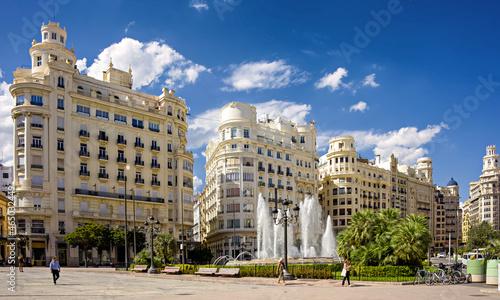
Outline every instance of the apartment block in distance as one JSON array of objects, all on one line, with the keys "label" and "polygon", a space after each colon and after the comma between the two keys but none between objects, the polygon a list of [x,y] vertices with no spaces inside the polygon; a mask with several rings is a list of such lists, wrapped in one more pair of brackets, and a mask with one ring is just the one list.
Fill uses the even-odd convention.
[{"label": "apartment block in distance", "polygon": [[[125,249],[112,246],[106,249],[93,249],[91,253],[84,254],[82,249],[71,248],[63,242],[63,237],[86,222],[92,221],[110,228],[125,226],[125,196],[127,200],[128,229],[133,229],[133,215],[138,229],[151,216],[160,221],[163,232],[169,232],[179,238],[181,223],[187,228],[193,224],[192,204],[193,200],[193,155],[186,150],[187,123],[185,119],[187,111],[185,100],[176,96],[174,91],[165,88],[159,96],[146,94],[132,89],[132,70],[124,71],[114,68],[111,62],[108,69],[102,72],[102,81],[80,73],[76,66],[75,50],[66,48],[67,33],[57,22],[41,26],[41,42],[33,41],[30,51],[31,68],[18,68],[14,73],[15,80],[9,91],[16,102],[11,112],[14,123],[14,182],[17,198],[17,221],[19,237],[24,241],[20,251],[37,265],[47,265],[52,256],[58,256],[62,265],[79,266],[87,259],[92,263],[106,264],[124,261]],[[133,257],[133,250],[129,249],[129,258]]]},{"label": "apartment block in distance", "polygon": [[275,193],[279,200],[289,199],[294,205],[303,200],[307,194],[316,198],[319,186],[318,175],[318,155],[316,151],[316,128],[309,124],[302,125],[277,117],[270,120],[266,114],[257,121],[256,107],[245,103],[231,102],[222,108],[220,114],[219,139],[215,142],[210,142],[206,149],[206,185],[200,198],[201,216],[201,240],[212,252],[217,257],[224,255],[236,256],[244,250],[256,255],[256,216],[258,195],[262,194],[271,209],[275,206]]},{"label": "apartment block in distance", "polygon": [[431,224],[431,212],[434,195],[434,188],[432,182],[433,167],[431,158],[422,158],[417,161],[417,168],[399,164],[397,159],[393,154],[386,163],[382,163],[380,156],[376,157],[375,161],[359,158],[356,150],[354,136],[338,136],[330,139],[328,153],[320,158],[320,173],[321,187],[319,191],[319,199],[322,206],[324,219],[331,215],[334,231],[337,233],[346,228],[353,215],[357,212],[368,209],[376,211],[391,207],[399,209],[403,217],[409,214],[416,214],[425,215]]},{"label": "apartment block in distance", "polygon": [[[467,221],[469,227],[484,221],[490,223],[495,230],[499,230],[500,221],[499,212],[500,180],[499,156],[496,152],[496,146],[486,146],[486,154],[483,158],[483,169],[478,181],[472,182],[469,185],[470,192],[468,201],[466,201],[463,208],[464,214],[464,223]],[[464,235],[466,230],[469,228],[465,228]]]},{"label": "apartment block in distance", "polygon": [[449,246],[455,248],[457,240],[459,245],[462,243],[462,224],[460,220],[462,219],[462,211],[459,204],[459,200],[460,200],[458,183],[452,178],[445,187],[435,186],[434,222],[433,235],[434,243],[433,243],[435,252],[448,252]]}]

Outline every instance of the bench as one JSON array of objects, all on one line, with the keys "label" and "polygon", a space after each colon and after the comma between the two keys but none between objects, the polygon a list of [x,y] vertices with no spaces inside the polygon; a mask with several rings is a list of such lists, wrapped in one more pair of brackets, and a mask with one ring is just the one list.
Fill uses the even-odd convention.
[{"label": "bench", "polygon": [[220,268],[218,272],[214,275],[229,276],[239,276],[240,268]]},{"label": "bench", "polygon": [[130,271],[136,271],[143,272],[147,271],[148,266],[146,265],[135,265],[133,269],[130,269]]},{"label": "bench", "polygon": [[163,269],[165,270],[161,270],[161,273],[165,273],[180,274],[180,267],[171,267],[167,266]]},{"label": "bench", "polygon": [[214,276],[217,271],[217,268],[201,268],[196,272],[193,274],[198,275],[210,275]]}]

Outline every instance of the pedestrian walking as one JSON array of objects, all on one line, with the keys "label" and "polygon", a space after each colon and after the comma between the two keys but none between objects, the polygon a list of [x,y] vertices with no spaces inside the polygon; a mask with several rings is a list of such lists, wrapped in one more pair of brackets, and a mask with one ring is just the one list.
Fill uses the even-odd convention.
[{"label": "pedestrian walking", "polygon": [[357,270],[353,268],[350,264],[350,262],[347,258],[344,262],[344,266],[341,275],[345,277],[344,278],[342,282],[342,286],[344,286],[344,284],[347,278],[348,286],[351,287],[350,280],[350,270],[352,269],[356,271],[358,271]]},{"label": "pedestrian walking", "polygon": [[285,266],[284,259],[281,257],[279,260],[276,273],[278,274],[278,279],[277,284],[280,284],[280,280],[282,280],[284,285],[286,285],[286,283],[284,279],[284,274]]},{"label": "pedestrian walking", "polygon": [[24,262],[24,258],[22,254],[19,254],[18,259],[18,267],[20,272],[23,272]]},{"label": "pedestrian walking", "polygon": [[54,285],[56,285],[57,278],[58,280],[59,278],[59,274],[61,270],[60,269],[60,265],[58,261],[57,262],[57,257],[54,256],[51,262],[49,267],[53,277]]}]

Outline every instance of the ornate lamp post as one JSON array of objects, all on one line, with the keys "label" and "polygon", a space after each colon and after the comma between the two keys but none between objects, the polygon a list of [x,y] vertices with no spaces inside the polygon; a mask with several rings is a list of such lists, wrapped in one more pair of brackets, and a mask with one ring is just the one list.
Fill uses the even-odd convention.
[{"label": "ornate lamp post", "polygon": [[[285,265],[284,276],[284,280],[295,280],[294,276],[288,271],[287,236],[287,229],[288,223],[292,224],[294,223],[298,223],[298,218],[300,209],[297,204],[292,208],[294,216],[291,213],[289,207],[290,203],[287,199],[282,202],[282,216],[278,218],[277,200],[275,197],[275,207],[272,212],[275,224],[282,224],[284,228],[284,259]],[[288,215],[290,212],[290,216]]]},{"label": "ornate lamp post", "polygon": [[160,233],[161,230],[159,226],[160,222],[157,220],[155,221],[153,216],[149,216],[150,223],[146,222],[144,222],[145,227],[145,231],[146,237],[149,237],[149,242],[151,250],[151,264],[150,269],[146,272],[149,274],[158,274],[158,272],[155,267],[154,262],[154,235]]}]

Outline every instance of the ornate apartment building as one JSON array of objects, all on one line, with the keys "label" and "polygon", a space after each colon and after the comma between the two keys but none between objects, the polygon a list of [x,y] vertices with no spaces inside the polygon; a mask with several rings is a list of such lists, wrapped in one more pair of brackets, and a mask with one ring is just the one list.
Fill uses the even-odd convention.
[{"label": "ornate apartment building", "polygon": [[[146,94],[132,89],[132,71],[117,70],[110,62],[108,70],[103,70],[103,79],[99,80],[80,73],[76,67],[75,50],[66,48],[67,33],[57,22],[41,26],[42,42],[33,41],[30,51],[32,68],[18,68],[14,73],[15,80],[9,91],[16,102],[11,112],[14,123],[14,182],[18,204],[16,215],[19,235],[26,245],[21,251],[37,265],[46,265],[55,254],[61,263],[73,266],[83,263],[83,250],[71,248],[63,242],[63,237],[86,222],[91,221],[112,228],[125,226],[125,196],[127,200],[128,228],[132,230],[134,215],[138,228],[151,215],[161,222],[162,231],[173,233],[177,238],[182,224],[187,228],[193,225],[193,155],[185,150],[187,127],[185,119],[187,111],[185,100],[176,96],[174,91],[165,88],[160,96]],[[125,250],[115,247],[105,250],[93,249],[91,257],[96,263],[123,262]],[[129,257],[133,256],[133,250],[129,248]]]},{"label": "ornate apartment building", "polygon": [[330,139],[328,153],[320,158],[320,174],[321,186],[319,190],[319,199],[322,206],[324,219],[330,214],[333,224],[333,228],[337,233],[346,228],[354,213],[366,209],[379,210],[391,207],[401,210],[402,217],[408,214],[419,214],[424,215],[428,218],[431,226],[432,218],[432,203],[434,196],[434,190],[432,180],[432,160],[428,158],[418,159],[416,171],[413,167],[398,164],[397,158],[392,154],[388,164],[382,164],[379,156],[373,161],[356,157],[358,154],[354,145],[356,140],[351,136],[338,136]]},{"label": "ornate apartment building", "polygon": [[262,194],[268,202],[270,210],[274,206],[275,192],[279,199],[287,199],[295,204],[304,199],[306,194],[316,197],[319,185],[318,176],[318,155],[316,151],[316,128],[312,125],[301,125],[280,118],[270,119],[266,116],[257,121],[255,106],[237,102],[232,102],[222,107],[220,115],[219,138],[217,142],[210,142],[206,149],[206,185],[200,198],[201,216],[201,241],[210,248],[216,257],[223,255],[235,256],[243,251],[256,252],[256,216],[258,195]]},{"label": "ornate apartment building", "polygon": [[[499,212],[500,180],[499,156],[496,152],[496,146],[486,146],[486,154],[483,158],[483,165],[482,174],[479,178],[479,181],[471,182],[469,186],[470,191],[468,201],[466,201],[463,210],[463,214],[464,224],[467,219],[469,226],[485,221],[491,224],[495,230],[499,230],[500,221]],[[464,240],[465,238],[466,231],[464,229]]]},{"label": "ornate apartment building", "polygon": [[451,178],[446,187],[435,186],[434,209],[434,219],[435,221],[433,231],[434,247],[436,252],[439,251],[448,251],[451,238],[451,245],[454,249],[458,238],[458,244],[462,244],[462,210],[460,207],[459,200],[460,200],[458,183],[452,178]]}]

